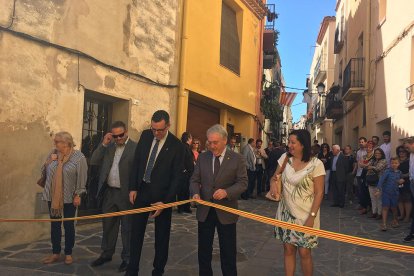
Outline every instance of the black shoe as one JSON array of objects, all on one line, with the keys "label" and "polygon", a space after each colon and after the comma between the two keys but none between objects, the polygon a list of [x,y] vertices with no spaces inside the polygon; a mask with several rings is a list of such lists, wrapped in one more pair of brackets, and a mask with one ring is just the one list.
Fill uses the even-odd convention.
[{"label": "black shoe", "polygon": [[329,206],[331,207],[339,207],[339,204],[333,204],[331,205]]},{"label": "black shoe", "polygon": [[122,261],[122,262],[119,267],[118,270],[118,272],[125,272],[127,270],[128,264],[126,261]]},{"label": "black shoe", "polygon": [[192,212],[192,211],[189,207],[188,209],[184,209],[183,212],[186,213],[191,214]]},{"label": "black shoe", "polygon": [[403,240],[404,243],[409,243],[414,241],[414,234],[410,234],[406,236]]},{"label": "black shoe", "polygon": [[108,258],[100,257],[99,258],[92,262],[91,265],[93,267],[101,266],[102,265],[107,262],[109,262],[113,259],[112,258]]}]

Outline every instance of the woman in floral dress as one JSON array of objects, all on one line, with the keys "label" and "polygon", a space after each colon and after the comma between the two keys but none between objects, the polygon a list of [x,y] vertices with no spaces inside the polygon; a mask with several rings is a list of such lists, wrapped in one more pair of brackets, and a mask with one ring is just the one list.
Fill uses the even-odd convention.
[{"label": "woman in floral dress", "polygon": [[[324,194],[324,183],[325,171],[323,163],[317,158],[311,156],[311,141],[309,132],[302,129],[300,130],[294,130],[289,136],[289,152],[285,154],[278,160],[279,166],[275,174],[275,179],[280,176],[281,167],[287,155],[288,161],[282,174],[282,198],[279,204],[276,215],[276,219],[300,225],[316,228],[320,228],[320,217],[319,210]],[[311,253],[311,249],[317,246],[318,242],[317,237],[285,228],[275,227],[275,231],[276,237],[284,243],[284,262],[286,275],[294,275],[296,263],[296,252],[299,251],[303,275],[312,275],[313,271],[313,265]],[[273,182],[271,193],[278,193],[273,180]]]}]

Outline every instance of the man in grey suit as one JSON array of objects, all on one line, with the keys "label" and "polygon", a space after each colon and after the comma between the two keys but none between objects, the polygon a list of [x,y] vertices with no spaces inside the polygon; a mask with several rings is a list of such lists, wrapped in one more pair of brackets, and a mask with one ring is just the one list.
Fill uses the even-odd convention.
[{"label": "man in grey suit", "polygon": [[[94,152],[90,161],[91,165],[96,165],[100,166],[100,172],[98,194],[103,196],[102,208],[102,212],[105,213],[128,210],[132,207],[129,198],[129,179],[133,164],[135,150],[137,144],[128,137],[128,132],[124,123],[120,121],[116,121],[111,126],[111,132],[105,135],[102,142]],[[111,261],[115,250],[120,225],[121,223],[121,233],[123,248],[121,255],[122,262],[117,271],[121,272],[125,271],[129,263],[131,226],[129,216],[115,216],[117,217],[103,218],[102,252],[99,258],[92,262],[91,266],[100,266],[107,262]]]},{"label": "man in grey suit", "polygon": [[253,138],[249,138],[251,139],[248,139],[248,143],[244,148],[242,153],[246,160],[246,165],[248,180],[248,187],[246,191],[242,194],[241,198],[245,200],[249,198],[253,198],[253,194],[255,186],[256,174],[256,157],[254,151],[255,146],[254,144],[255,140]]},{"label": "man in grey suit", "polygon": [[330,181],[330,187],[332,187],[333,193],[334,203],[330,207],[338,207],[343,208],[345,203],[346,176],[348,171],[349,165],[344,156],[341,152],[339,145],[333,145],[332,148],[333,157],[331,160],[332,164],[331,165],[331,169],[329,183]]},{"label": "man in grey suit", "polygon": [[[242,155],[226,149],[227,135],[227,131],[220,125],[215,125],[207,130],[207,137],[209,144],[209,151],[200,154],[193,174],[190,183],[190,190],[194,199],[201,199],[237,209],[238,207],[238,197],[247,189],[247,184],[246,163]],[[215,229],[217,228],[220,246],[220,251],[221,267],[223,275],[237,275],[236,257],[237,253],[236,246],[236,224],[238,216],[221,210],[202,205],[198,205],[196,216],[198,221],[198,247],[199,275],[203,276],[208,275],[213,275],[211,266],[212,256],[212,246],[214,238]]]}]

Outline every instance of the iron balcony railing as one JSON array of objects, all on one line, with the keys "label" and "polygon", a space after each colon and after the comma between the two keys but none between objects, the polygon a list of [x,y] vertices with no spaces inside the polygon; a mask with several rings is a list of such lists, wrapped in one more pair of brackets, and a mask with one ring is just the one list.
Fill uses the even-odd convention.
[{"label": "iron balcony railing", "polygon": [[406,88],[406,96],[407,102],[410,102],[414,100],[414,84],[412,84],[412,85]]},{"label": "iron balcony railing", "polygon": [[364,79],[364,58],[352,58],[349,62],[344,71],[343,78],[343,96],[347,93],[349,89],[354,88],[360,88],[364,87],[365,82]]}]

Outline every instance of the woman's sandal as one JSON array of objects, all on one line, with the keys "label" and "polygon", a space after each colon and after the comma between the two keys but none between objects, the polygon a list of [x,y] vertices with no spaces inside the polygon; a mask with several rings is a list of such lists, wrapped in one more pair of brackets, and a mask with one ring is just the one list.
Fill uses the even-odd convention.
[{"label": "woman's sandal", "polygon": [[391,227],[396,228],[398,228],[400,226],[398,222],[399,221],[394,221],[391,223]]},{"label": "woman's sandal", "polygon": [[387,231],[387,227],[386,224],[382,224],[381,227],[381,231]]}]

